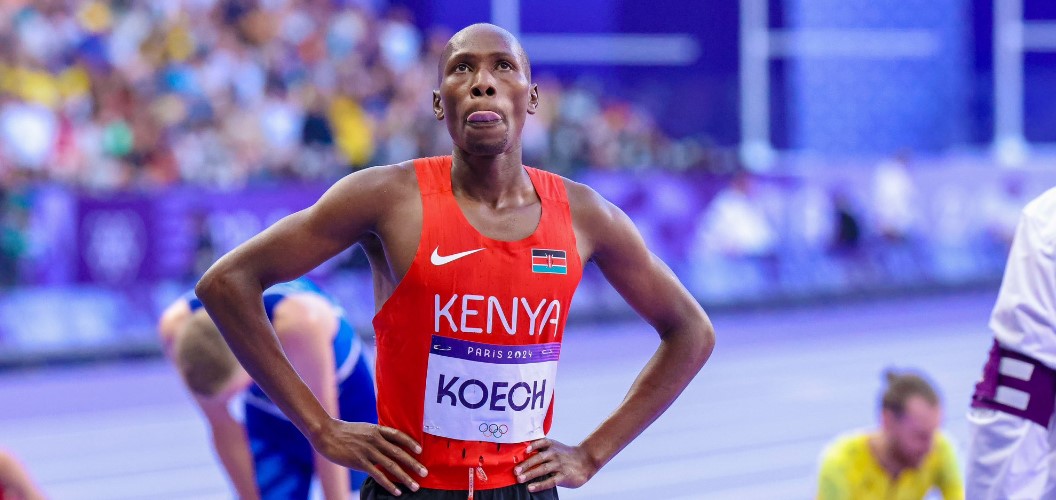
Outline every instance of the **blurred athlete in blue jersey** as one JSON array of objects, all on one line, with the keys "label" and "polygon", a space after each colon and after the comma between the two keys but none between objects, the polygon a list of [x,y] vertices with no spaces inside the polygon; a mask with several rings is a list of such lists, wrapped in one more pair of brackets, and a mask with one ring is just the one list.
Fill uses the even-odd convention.
[{"label": "blurred athlete in blue jersey", "polygon": [[[328,499],[349,499],[351,491],[359,489],[366,477],[363,472],[346,470],[314,452],[304,437],[251,379],[235,358],[214,324],[193,293],[188,293],[168,307],[159,321],[159,331],[166,355],[174,364],[204,415],[210,428],[214,448],[240,499],[307,499],[313,475],[318,477],[324,497]],[[301,377],[332,416],[347,421],[377,423],[375,392],[371,372],[362,353],[362,344],[335,302],[310,281],[304,278],[273,286],[265,291],[262,305],[285,354]],[[240,398],[244,412],[244,422],[240,422],[231,411]]]}]

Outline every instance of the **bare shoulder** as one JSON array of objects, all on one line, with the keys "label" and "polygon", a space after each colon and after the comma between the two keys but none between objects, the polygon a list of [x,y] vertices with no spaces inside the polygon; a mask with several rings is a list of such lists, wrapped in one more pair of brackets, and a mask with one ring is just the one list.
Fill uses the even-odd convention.
[{"label": "bare shoulder", "polygon": [[564,181],[569,202],[570,211],[577,238],[588,254],[583,257],[590,260],[599,252],[604,250],[608,241],[634,231],[633,225],[623,211],[587,185],[565,178]]},{"label": "bare shoulder", "polygon": [[189,305],[186,300],[177,300],[170,305],[162,314],[158,322],[158,332],[161,342],[166,346],[172,343],[177,333],[190,317],[192,313]]},{"label": "bare shoulder", "polygon": [[379,198],[392,201],[417,191],[417,182],[412,160],[402,163],[371,167],[349,174],[336,183],[332,190],[357,196],[367,195],[372,198]]},{"label": "bare shoulder", "polygon": [[413,159],[400,163],[375,167],[365,170],[365,172],[374,171],[374,173],[385,185],[394,189],[398,189],[417,188],[417,182]]},{"label": "bare shoulder", "polygon": [[574,216],[598,216],[603,215],[611,205],[608,201],[588,185],[574,181],[570,179],[562,177],[564,182],[569,201],[570,207]]},{"label": "bare shoulder", "polygon": [[272,322],[276,333],[281,339],[293,335],[309,335],[320,334],[329,340],[336,331],[336,325],[338,321],[338,312],[330,301],[314,293],[298,293],[286,297],[274,307]]},{"label": "bare shoulder", "polygon": [[306,211],[302,220],[297,223],[308,228],[308,233],[328,236],[342,246],[351,244],[385,223],[386,218],[390,216],[394,207],[400,207],[417,198],[418,188],[412,161],[398,164],[372,167],[349,174],[330,187],[320,200]]}]

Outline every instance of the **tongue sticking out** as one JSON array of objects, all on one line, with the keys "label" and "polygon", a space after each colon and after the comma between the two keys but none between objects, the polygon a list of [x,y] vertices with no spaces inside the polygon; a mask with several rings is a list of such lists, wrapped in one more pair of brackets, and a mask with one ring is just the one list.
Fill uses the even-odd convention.
[{"label": "tongue sticking out", "polygon": [[478,111],[469,115],[468,120],[470,122],[489,122],[501,120],[501,116],[496,113],[492,111]]}]

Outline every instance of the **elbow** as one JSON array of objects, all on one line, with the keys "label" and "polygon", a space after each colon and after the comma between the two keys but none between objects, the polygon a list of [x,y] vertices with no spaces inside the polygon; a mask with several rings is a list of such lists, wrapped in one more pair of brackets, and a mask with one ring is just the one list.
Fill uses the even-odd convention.
[{"label": "elbow", "polygon": [[707,316],[702,314],[698,319],[688,321],[677,327],[672,328],[661,334],[662,342],[668,345],[677,352],[681,354],[687,363],[699,371],[710,357],[715,346],[716,340],[715,331]]},{"label": "elbow", "polygon": [[228,295],[233,286],[234,278],[233,273],[221,262],[217,262],[212,265],[204,274],[197,283],[194,288],[195,294],[204,304],[208,304],[217,298]]},{"label": "elbow", "polygon": [[194,292],[197,297],[204,302],[214,294],[222,281],[217,272],[214,272],[216,266],[211,266],[199,280],[194,287]]},{"label": "elbow", "polygon": [[700,367],[704,365],[710,357],[714,349],[716,342],[716,337],[714,327],[706,317],[701,320],[701,325],[695,330],[699,333],[696,336],[695,348],[693,351],[696,360]]},{"label": "elbow", "polygon": [[709,359],[714,349],[716,341],[716,336],[713,326],[706,315],[702,315],[694,321],[690,322],[684,330],[687,334],[682,336],[685,340],[680,348],[692,361],[693,365],[699,370]]}]

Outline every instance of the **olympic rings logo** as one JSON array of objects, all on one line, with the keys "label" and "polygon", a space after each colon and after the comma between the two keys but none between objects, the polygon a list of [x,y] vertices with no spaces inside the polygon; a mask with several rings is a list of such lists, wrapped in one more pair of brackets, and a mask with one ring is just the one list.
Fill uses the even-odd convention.
[{"label": "olympic rings logo", "polygon": [[504,435],[510,430],[506,424],[495,424],[481,423],[478,429],[483,435],[485,437],[501,438]]}]

